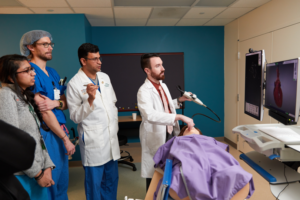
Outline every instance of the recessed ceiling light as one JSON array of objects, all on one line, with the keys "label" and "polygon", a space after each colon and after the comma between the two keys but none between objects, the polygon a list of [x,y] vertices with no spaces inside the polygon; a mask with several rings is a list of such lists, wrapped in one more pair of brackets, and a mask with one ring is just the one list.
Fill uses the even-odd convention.
[{"label": "recessed ceiling light", "polygon": [[205,12],[201,12],[198,14],[202,15],[206,13]]},{"label": "recessed ceiling light", "polygon": [[51,9],[46,10],[49,12],[53,12],[55,10]]}]

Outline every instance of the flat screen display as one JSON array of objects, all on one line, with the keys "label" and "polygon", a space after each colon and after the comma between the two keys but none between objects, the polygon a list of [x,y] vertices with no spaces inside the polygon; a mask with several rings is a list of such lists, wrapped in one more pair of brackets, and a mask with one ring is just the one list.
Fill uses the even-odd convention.
[{"label": "flat screen display", "polygon": [[289,119],[293,122],[298,120],[298,116],[299,109],[297,103],[297,92],[298,70],[298,59],[289,60],[267,64],[266,71],[266,77],[265,100],[265,107],[273,110],[279,113],[283,116]]},{"label": "flat screen display", "polygon": [[246,54],[245,73],[245,98],[244,113],[256,119],[261,121],[263,117],[263,87],[263,82],[264,63],[265,59],[264,58],[264,50],[263,50],[252,53],[250,53]]}]

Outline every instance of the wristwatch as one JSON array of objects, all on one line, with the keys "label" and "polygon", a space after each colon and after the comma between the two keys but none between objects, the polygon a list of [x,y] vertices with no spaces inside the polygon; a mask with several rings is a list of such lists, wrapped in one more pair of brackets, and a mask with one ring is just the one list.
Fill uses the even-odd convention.
[{"label": "wristwatch", "polygon": [[63,106],[63,102],[60,100],[58,100],[60,104],[59,107],[56,108],[61,110]]}]

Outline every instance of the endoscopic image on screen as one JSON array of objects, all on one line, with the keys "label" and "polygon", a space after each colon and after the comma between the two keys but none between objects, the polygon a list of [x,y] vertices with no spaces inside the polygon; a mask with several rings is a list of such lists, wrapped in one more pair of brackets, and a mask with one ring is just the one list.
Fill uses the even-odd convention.
[{"label": "endoscopic image on screen", "polygon": [[245,80],[245,111],[254,116],[259,117],[261,101],[261,94],[262,90],[261,85],[261,67],[259,64],[259,54],[255,54],[250,56],[246,56],[246,66],[245,71],[246,69]]},{"label": "endoscopic image on screen", "polygon": [[289,115],[295,115],[296,98],[297,88],[297,76],[294,75],[294,63],[286,64],[279,63],[279,64],[271,66],[267,66],[266,73],[266,79],[265,102],[265,106],[268,107],[273,108],[282,112]]}]

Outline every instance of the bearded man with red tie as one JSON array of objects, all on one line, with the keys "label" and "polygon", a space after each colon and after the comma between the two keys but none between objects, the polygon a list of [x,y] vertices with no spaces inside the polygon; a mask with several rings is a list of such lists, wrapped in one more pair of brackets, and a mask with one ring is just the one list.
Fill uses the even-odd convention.
[{"label": "bearded man with red tie", "polygon": [[188,126],[188,129],[192,129],[194,125],[193,119],[192,119],[180,114],[176,114],[176,109],[178,109],[181,103],[185,101],[190,101],[189,99],[183,96],[172,100],[170,93],[166,85],[162,82],[165,78],[163,62],[159,55],[155,53],[151,53],[145,54],[141,57],[141,64],[142,70],[146,73],[147,77],[144,84],[140,87],[137,95],[138,107],[141,114],[142,120],[140,127],[140,138],[142,150],[142,157],[141,176],[146,179],[146,191],[151,183],[151,179],[154,173],[154,163],[153,158],[158,148],[171,138],[178,135],[180,131],[178,120],[185,122]]}]

